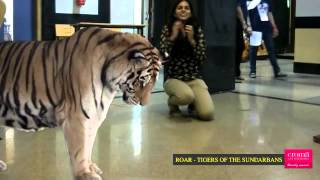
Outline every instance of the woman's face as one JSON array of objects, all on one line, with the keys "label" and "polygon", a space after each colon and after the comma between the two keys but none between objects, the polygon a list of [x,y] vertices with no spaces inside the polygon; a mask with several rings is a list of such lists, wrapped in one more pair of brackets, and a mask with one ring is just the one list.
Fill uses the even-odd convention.
[{"label": "woman's face", "polygon": [[190,6],[188,2],[186,1],[181,1],[177,6],[175,12],[175,17],[179,20],[184,21],[188,20],[191,16],[192,15],[191,12]]}]

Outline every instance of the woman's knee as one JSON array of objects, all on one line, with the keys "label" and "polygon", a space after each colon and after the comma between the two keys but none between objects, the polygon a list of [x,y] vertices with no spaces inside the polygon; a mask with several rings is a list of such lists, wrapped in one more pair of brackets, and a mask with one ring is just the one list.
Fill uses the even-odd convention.
[{"label": "woman's knee", "polygon": [[175,79],[170,79],[168,80],[167,80],[164,86],[165,92],[169,95],[170,99],[170,103],[178,105],[186,105],[192,103],[194,100],[195,96],[192,90],[189,86],[189,85],[182,81]]},{"label": "woman's knee", "polygon": [[186,105],[190,104],[194,101],[194,97],[195,98],[193,93],[191,92],[193,91],[188,92],[190,91],[184,91],[177,93],[173,96],[170,96],[171,101],[175,101],[171,103],[174,103],[172,104],[182,105]]},{"label": "woman's knee", "polygon": [[212,110],[205,110],[207,111],[202,111],[198,112],[198,113],[197,115],[200,120],[209,121],[214,120],[214,111]]},{"label": "woman's knee", "polygon": [[190,91],[191,92],[185,92],[180,95],[181,104],[187,105],[192,103],[193,102],[195,97],[194,98],[194,94]]},{"label": "woman's knee", "polygon": [[214,119],[214,105],[212,101],[210,102],[204,102],[203,100],[203,102],[197,105],[196,109],[198,118],[201,120],[204,120],[209,121]]}]

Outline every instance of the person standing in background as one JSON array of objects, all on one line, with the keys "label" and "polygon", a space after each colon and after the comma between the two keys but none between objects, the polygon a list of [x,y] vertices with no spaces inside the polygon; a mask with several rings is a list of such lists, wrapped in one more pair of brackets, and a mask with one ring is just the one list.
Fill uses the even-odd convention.
[{"label": "person standing in background", "polygon": [[241,75],[240,65],[242,60],[242,55],[244,48],[244,43],[243,32],[244,32],[250,35],[252,30],[250,26],[247,25],[244,14],[241,7],[241,0],[237,0],[236,15],[237,15],[236,22],[236,44],[235,63],[235,82],[237,83],[241,83],[244,79]]},{"label": "person standing in background", "polygon": [[[286,77],[287,75],[281,72],[280,68],[277,61],[274,46],[273,39],[279,35],[279,31],[276,25],[272,12],[272,6],[270,0],[251,0],[249,1],[241,0],[241,7],[246,9],[242,10],[247,12],[248,17],[247,23],[251,25],[252,32],[262,32],[262,39],[266,46],[268,52],[268,56],[273,69],[274,77],[277,78]],[[249,78],[256,78],[256,58],[258,46],[254,46],[250,45],[249,52],[250,71]]]}]

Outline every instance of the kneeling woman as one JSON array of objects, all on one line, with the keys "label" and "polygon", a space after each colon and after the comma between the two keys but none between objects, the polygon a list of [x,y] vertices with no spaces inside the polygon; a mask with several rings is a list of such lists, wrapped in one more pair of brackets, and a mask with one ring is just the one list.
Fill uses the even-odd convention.
[{"label": "kneeling woman", "polygon": [[206,84],[202,79],[200,72],[200,66],[206,58],[205,52],[206,48],[203,31],[196,21],[193,13],[193,9],[189,0],[178,0],[174,5],[170,15],[168,25],[164,26],[161,35],[160,50],[161,52],[170,56],[169,61],[165,67],[165,76],[164,91],[169,95],[168,103],[171,115],[180,113],[179,106],[188,105],[189,113],[194,112],[199,120],[213,120],[214,116],[214,106]]}]

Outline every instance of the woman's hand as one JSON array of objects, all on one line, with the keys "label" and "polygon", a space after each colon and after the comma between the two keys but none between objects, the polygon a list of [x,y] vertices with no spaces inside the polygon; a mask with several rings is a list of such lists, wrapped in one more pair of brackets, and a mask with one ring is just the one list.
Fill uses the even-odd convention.
[{"label": "woman's hand", "polygon": [[180,31],[184,34],[184,26],[182,22],[181,21],[177,21],[173,24],[172,29],[171,36],[169,37],[170,41],[175,41],[178,36]]},{"label": "woman's hand", "polygon": [[184,30],[185,30],[188,40],[193,47],[194,45],[195,47],[196,43],[194,39],[194,33],[193,26],[189,25],[186,25]]}]

